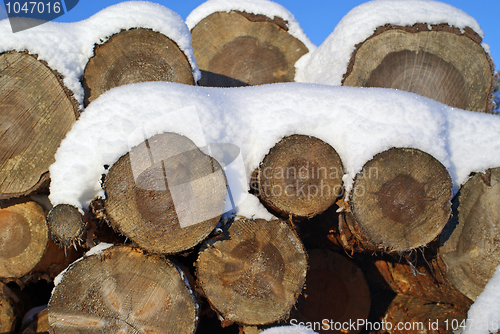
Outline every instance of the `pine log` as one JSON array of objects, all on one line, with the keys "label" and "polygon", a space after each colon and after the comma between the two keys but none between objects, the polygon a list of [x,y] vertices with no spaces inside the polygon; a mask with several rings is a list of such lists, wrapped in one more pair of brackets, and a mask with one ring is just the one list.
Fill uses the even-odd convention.
[{"label": "pine log", "polygon": [[202,73],[202,79],[198,83],[203,86],[222,87],[229,87],[257,85],[281,82],[293,82],[295,75],[295,62],[309,51],[302,42],[288,33],[288,22],[278,17],[271,19],[263,15],[257,15],[236,11],[228,12],[216,12],[203,19],[191,30],[193,52]]},{"label": "pine log", "polygon": [[167,81],[195,85],[191,66],[186,56],[175,42],[163,34],[144,28],[138,28],[122,31],[110,37],[108,41],[101,45],[96,45],[94,49],[94,56],[90,58],[84,70],[83,83],[85,91],[85,105],[87,105],[103,93],[115,87],[133,83],[152,81]]},{"label": "pine log", "polygon": [[242,219],[233,222],[228,230],[226,238],[216,240],[200,252],[196,265],[198,285],[212,306],[224,320],[244,325],[263,325],[287,318],[291,309],[302,290],[307,270],[307,260],[305,251],[300,240],[293,229],[284,221],[273,220],[273,221]]},{"label": "pine log", "polygon": [[39,205],[34,202],[26,202],[0,209],[0,277],[20,277],[30,272],[41,260],[47,246],[49,238],[49,233],[44,211]]},{"label": "pine log", "polygon": [[[452,184],[450,175],[444,166],[432,156],[418,149],[404,148],[393,148],[376,155],[364,165],[362,171],[356,175],[349,198],[348,208],[343,216],[344,221],[348,221],[349,231],[361,245],[361,251],[367,240],[367,250],[372,250],[374,245],[380,249],[389,252],[402,252],[424,246],[436,238],[441,232],[449,218],[451,211]],[[342,229],[343,220],[339,219],[339,229]],[[347,215],[352,212],[352,221]]]},{"label": "pine log", "polygon": [[257,195],[268,208],[287,218],[291,215],[300,218],[310,218],[323,212],[335,203],[338,198],[343,195],[342,179],[343,173],[343,166],[339,156],[334,148],[317,138],[303,135],[293,135],[284,138],[272,148],[261,163],[257,172]]},{"label": "pine log", "polygon": [[22,334],[48,334],[50,329],[48,319],[48,309],[46,308],[34,315],[32,320],[25,326],[22,327],[24,327],[21,333]]},{"label": "pine log", "polygon": [[471,299],[475,301],[477,297],[482,291],[489,279],[493,276],[495,269],[500,263],[498,238],[500,234],[500,218],[498,208],[500,200],[500,168],[487,169],[484,173],[476,173],[463,185],[453,200],[454,215],[440,237],[441,246],[439,254],[446,265],[446,273],[452,283],[463,293]]},{"label": "pine log", "polygon": [[424,334],[443,334],[454,333],[454,330],[462,329],[465,324],[465,320],[467,317],[467,313],[450,307],[446,305],[428,303],[413,297],[402,295],[397,295],[390,305],[383,320],[385,329],[382,333],[397,334],[419,333]]},{"label": "pine log", "polygon": [[54,289],[48,307],[49,324],[54,334],[89,333],[149,333],[153,334],[166,333],[178,334],[195,332],[197,319],[197,306],[191,291],[177,267],[168,260],[158,255],[145,255],[142,251],[126,246],[116,246],[86,257],[70,266]]},{"label": "pine log", "polygon": [[[305,298],[297,304],[296,311],[292,312],[291,318],[296,319],[298,323],[316,322],[321,324],[324,319],[328,319],[328,324],[318,333],[332,333],[333,329],[328,327],[333,322],[355,322],[359,319],[367,319],[370,311],[371,301],[370,292],[363,273],[359,267],[342,255],[331,251],[315,249],[308,252],[309,267],[306,278]],[[362,328],[345,331],[342,333],[359,333]]]},{"label": "pine log", "polygon": [[111,167],[106,179],[104,187],[106,193],[105,210],[111,226],[146,250],[164,254],[176,253],[190,248],[201,242],[216,226],[222,214],[225,205],[224,198],[226,194],[226,181],[222,168],[216,160],[200,151],[192,141],[185,137],[170,133],[155,136],[135,147],[130,152],[123,156]]},{"label": "pine log", "polygon": [[472,304],[471,300],[457,289],[449,280],[446,273],[446,268],[442,260],[438,257],[426,259],[419,254],[412,262],[408,261],[383,258],[375,260],[375,265],[379,272],[394,292],[406,295],[432,303],[436,304],[447,305],[460,311],[465,314]]},{"label": "pine log", "polygon": [[52,238],[55,242],[65,247],[71,246],[75,246],[82,243],[82,238],[85,226],[82,215],[76,207],[68,204],[59,204],[50,210],[47,219],[49,225]]},{"label": "pine log", "polygon": [[60,143],[75,121],[78,114],[78,105],[72,94],[64,85],[62,81],[62,76],[48,66],[45,62],[37,60],[37,56],[22,52],[12,52],[0,53],[0,199],[16,197],[33,193],[48,183],[48,167],[55,161],[54,154]]},{"label": "pine log", "polygon": [[494,73],[495,68],[491,58],[481,45],[481,37],[471,29],[467,27],[463,30],[444,24],[428,26],[427,24],[416,24],[412,26],[398,26],[386,25],[378,28],[372,36],[356,46],[343,79],[343,85],[359,87],[379,87],[399,89],[419,94],[438,101],[453,107],[482,112],[492,112],[493,108],[492,95],[496,79]]}]

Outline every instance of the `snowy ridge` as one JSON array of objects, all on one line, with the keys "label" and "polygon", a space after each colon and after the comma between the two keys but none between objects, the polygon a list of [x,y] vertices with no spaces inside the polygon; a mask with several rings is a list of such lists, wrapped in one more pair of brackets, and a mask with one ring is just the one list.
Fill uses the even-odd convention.
[{"label": "snowy ridge", "polygon": [[306,35],[293,14],[285,8],[279,4],[268,0],[240,0],[236,1],[230,0],[208,0],[193,10],[186,19],[186,23],[191,31],[198,23],[206,17],[214,13],[219,12],[242,11],[253,14],[266,16],[273,20],[275,16],[279,17],[288,22],[288,32],[303,43],[309,49],[309,54],[317,48]]},{"label": "snowy ridge", "polygon": [[38,54],[40,60],[46,61],[50,67],[63,75],[65,84],[74,94],[78,102],[83,105],[84,90],[79,81],[88,61],[93,55],[94,45],[104,43],[108,38],[124,29],[141,27],[148,28],[161,33],[173,40],[186,55],[191,65],[195,82],[201,78],[201,74],[196,65],[191,44],[191,38],[189,30],[184,21],[178,14],[163,6],[155,3],[144,1],[127,1],[106,8],[85,20],[72,23],[63,23],[51,22],[13,34],[8,19],[0,21],[0,52],[15,50],[20,51],[27,50],[33,54]]},{"label": "snowy ridge", "polygon": [[[356,7],[343,17],[334,30],[325,40],[310,56],[307,60],[297,64],[297,73],[294,81],[334,85],[341,85],[342,77],[345,73],[352,53],[355,49],[355,45],[361,43],[373,34],[377,27],[388,24],[404,26],[411,26],[417,23],[437,24],[446,23],[461,29],[467,27],[471,28],[483,38],[485,34],[476,20],[465,12],[448,4],[432,0],[373,0]],[[489,45],[482,43],[484,49],[489,53]]]},{"label": "snowy ridge", "polygon": [[[392,147],[411,147],[420,149],[434,156],[448,169],[453,180],[455,193],[468,178],[470,172],[500,166],[500,143],[497,138],[500,131],[500,118],[494,115],[477,113],[454,108],[415,94],[391,89],[343,87],[290,83],[226,89],[199,87],[163,82],[153,82],[123,86],[108,91],[91,103],[62,142],[56,154],[56,161],[50,168],[51,179],[50,198],[53,205],[64,203],[71,204],[81,209],[86,208],[95,196],[105,196],[100,185],[101,174],[105,173],[104,164],[111,165],[141,141],[140,137],[132,136],[141,126],[154,124],[149,136],[168,131],[187,136],[200,147],[208,143],[229,143],[240,147],[247,182],[266,154],[282,137],[293,134],[312,135],[330,144],[338,153],[344,165],[344,184],[349,192],[354,177],[374,155]],[[236,213],[248,212],[243,203]],[[247,202],[255,206],[257,200]]]}]

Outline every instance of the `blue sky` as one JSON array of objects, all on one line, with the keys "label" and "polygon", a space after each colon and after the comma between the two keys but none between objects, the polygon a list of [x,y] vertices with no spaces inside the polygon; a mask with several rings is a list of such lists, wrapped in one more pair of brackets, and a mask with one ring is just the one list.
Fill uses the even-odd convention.
[{"label": "blue sky", "polygon": [[[274,0],[282,5],[294,14],[307,35],[315,45],[320,45],[332,31],[345,14],[358,5],[367,1],[365,0]],[[465,11],[477,20],[485,33],[484,41],[490,45],[491,54],[496,64],[496,70],[500,69],[500,0],[441,0]],[[121,0],[80,0],[77,6],[70,12],[55,20],[61,22],[73,22],[85,19],[102,9],[116,3]],[[152,0],[176,12],[185,19],[192,10],[201,4],[205,0]]]}]

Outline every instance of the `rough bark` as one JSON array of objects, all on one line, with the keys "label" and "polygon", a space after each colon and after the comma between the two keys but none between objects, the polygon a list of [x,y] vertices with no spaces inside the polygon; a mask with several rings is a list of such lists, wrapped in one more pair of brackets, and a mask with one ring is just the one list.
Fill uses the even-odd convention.
[{"label": "rough bark", "polygon": [[0,277],[11,277],[9,278],[21,277],[31,271],[40,261],[45,252],[49,238],[49,233],[44,211],[39,205],[34,202],[26,202],[7,207],[0,210]]},{"label": "rough bark", "polygon": [[430,155],[417,149],[403,148],[393,148],[376,155],[364,165],[362,170],[355,177],[346,213],[352,213],[352,219],[350,232],[361,245],[362,250],[364,240],[369,241],[368,250],[372,250],[373,245],[390,252],[402,252],[424,246],[436,238],[441,232],[449,218],[451,211],[452,182],[449,173],[441,163]]},{"label": "rough bark", "polygon": [[262,15],[256,15],[243,12],[233,11],[229,12],[216,12],[200,21],[192,30],[192,46],[197,63],[202,73],[202,78],[198,84],[205,86],[220,87],[227,87],[242,86],[294,81],[296,61],[309,51],[306,46],[300,41],[288,33],[287,22],[280,18],[276,17],[272,20]]},{"label": "rough bark", "polygon": [[191,85],[195,84],[192,72],[192,68],[185,54],[181,51],[176,43],[163,34],[142,28],[136,28],[118,33],[110,37],[108,41],[101,45],[96,45],[93,56],[86,65],[84,72],[85,105],[87,105],[103,93],[115,87],[127,84],[150,81],[161,81],[176,82]]},{"label": "rough bark", "polygon": [[224,320],[244,325],[260,325],[270,323],[287,318],[291,309],[302,290],[307,270],[307,261],[305,251],[300,240],[292,228],[284,221],[273,220],[273,221],[242,219],[234,222],[229,228],[225,237],[209,243],[209,246],[200,252],[196,265],[198,283],[209,302]]},{"label": "rough bark", "polygon": [[195,333],[197,319],[197,307],[191,291],[178,268],[168,260],[157,255],[146,255],[142,251],[126,246],[117,246],[84,258],[70,266],[54,290],[48,306],[49,323],[54,334],[89,333],[149,333],[153,334],[166,333]]},{"label": "rough bark", "polygon": [[429,28],[427,24],[417,24],[405,27],[388,25],[378,28],[374,34],[363,42],[357,45],[353,53],[343,80],[343,85],[361,87],[381,87],[398,89],[416,93],[436,100],[453,107],[482,112],[493,112],[492,94],[496,79],[494,73],[495,68],[492,60],[481,45],[481,37],[469,28],[465,28],[463,32],[459,29],[445,24],[434,25]]},{"label": "rough bark", "polygon": [[105,204],[106,214],[111,226],[146,250],[164,254],[176,253],[191,248],[207,237],[217,224],[224,210],[226,191],[226,180],[222,169],[216,160],[201,152],[188,138],[172,133],[155,136],[135,147],[128,153],[120,158],[110,169],[105,182],[106,199]]},{"label": "rough bark", "polygon": [[55,161],[54,154],[60,143],[75,121],[78,114],[78,106],[70,91],[62,84],[62,77],[56,72],[48,67],[46,63],[27,53],[11,51],[0,54],[0,131],[0,199],[16,197],[30,194],[38,190],[48,182],[48,167]]},{"label": "rough bark", "polygon": [[439,254],[446,265],[446,273],[452,283],[463,293],[471,299],[475,300],[494,273],[496,268],[500,263],[498,238],[500,234],[500,218],[498,208],[498,204],[500,200],[500,168],[487,169],[484,173],[478,173],[471,177],[462,187],[453,200],[454,215],[445,228],[440,238],[441,246]]},{"label": "rough bark", "polygon": [[[291,318],[303,323],[312,322],[322,323],[324,319],[329,319],[322,330],[317,330],[318,333],[341,333],[328,327],[333,322],[356,322],[360,319],[367,319],[370,311],[371,301],[369,288],[361,269],[345,257],[332,251],[315,249],[308,252],[309,266],[304,293],[305,298],[300,298],[295,311],[292,312]],[[359,333],[362,328],[344,331],[342,333]]]},{"label": "rough bark", "polygon": [[327,210],[343,193],[342,181],[343,171],[343,166],[339,156],[334,148],[317,138],[303,135],[293,135],[284,138],[272,148],[260,165],[257,174],[257,195],[266,206],[286,218],[290,216],[301,218],[310,218]]},{"label": "rough bark", "polygon": [[467,316],[466,312],[455,309],[445,305],[429,303],[410,296],[398,295],[391,303],[383,320],[385,324],[386,331],[382,331],[383,333],[396,334],[420,333],[423,334],[443,334],[454,333],[454,330],[462,329],[465,324],[465,320]]}]

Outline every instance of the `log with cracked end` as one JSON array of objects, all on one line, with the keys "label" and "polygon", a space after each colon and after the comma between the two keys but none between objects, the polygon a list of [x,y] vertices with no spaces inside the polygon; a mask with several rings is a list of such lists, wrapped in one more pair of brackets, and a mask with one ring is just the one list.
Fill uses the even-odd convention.
[{"label": "log with cracked end", "polygon": [[76,207],[68,204],[58,204],[50,211],[47,218],[50,229],[51,235],[55,242],[65,247],[74,246],[76,249],[76,244],[80,245],[82,242],[82,237],[85,225],[82,215]]},{"label": "log with cracked end", "polygon": [[54,290],[48,306],[49,325],[54,334],[91,333],[140,333],[157,334],[162,333],[183,334],[194,333],[196,328],[198,307],[192,293],[179,269],[170,261],[159,255],[147,255],[140,250],[127,246],[115,246],[84,258],[72,264],[64,274]]},{"label": "log with cracked end", "polygon": [[196,264],[198,284],[214,309],[227,321],[238,323],[244,325],[260,325],[270,323],[287,318],[291,309],[302,290],[307,269],[307,259],[302,243],[293,229],[284,221],[275,220],[269,221],[261,219],[241,219],[232,223],[228,230],[229,239],[218,239],[200,253]]}]

